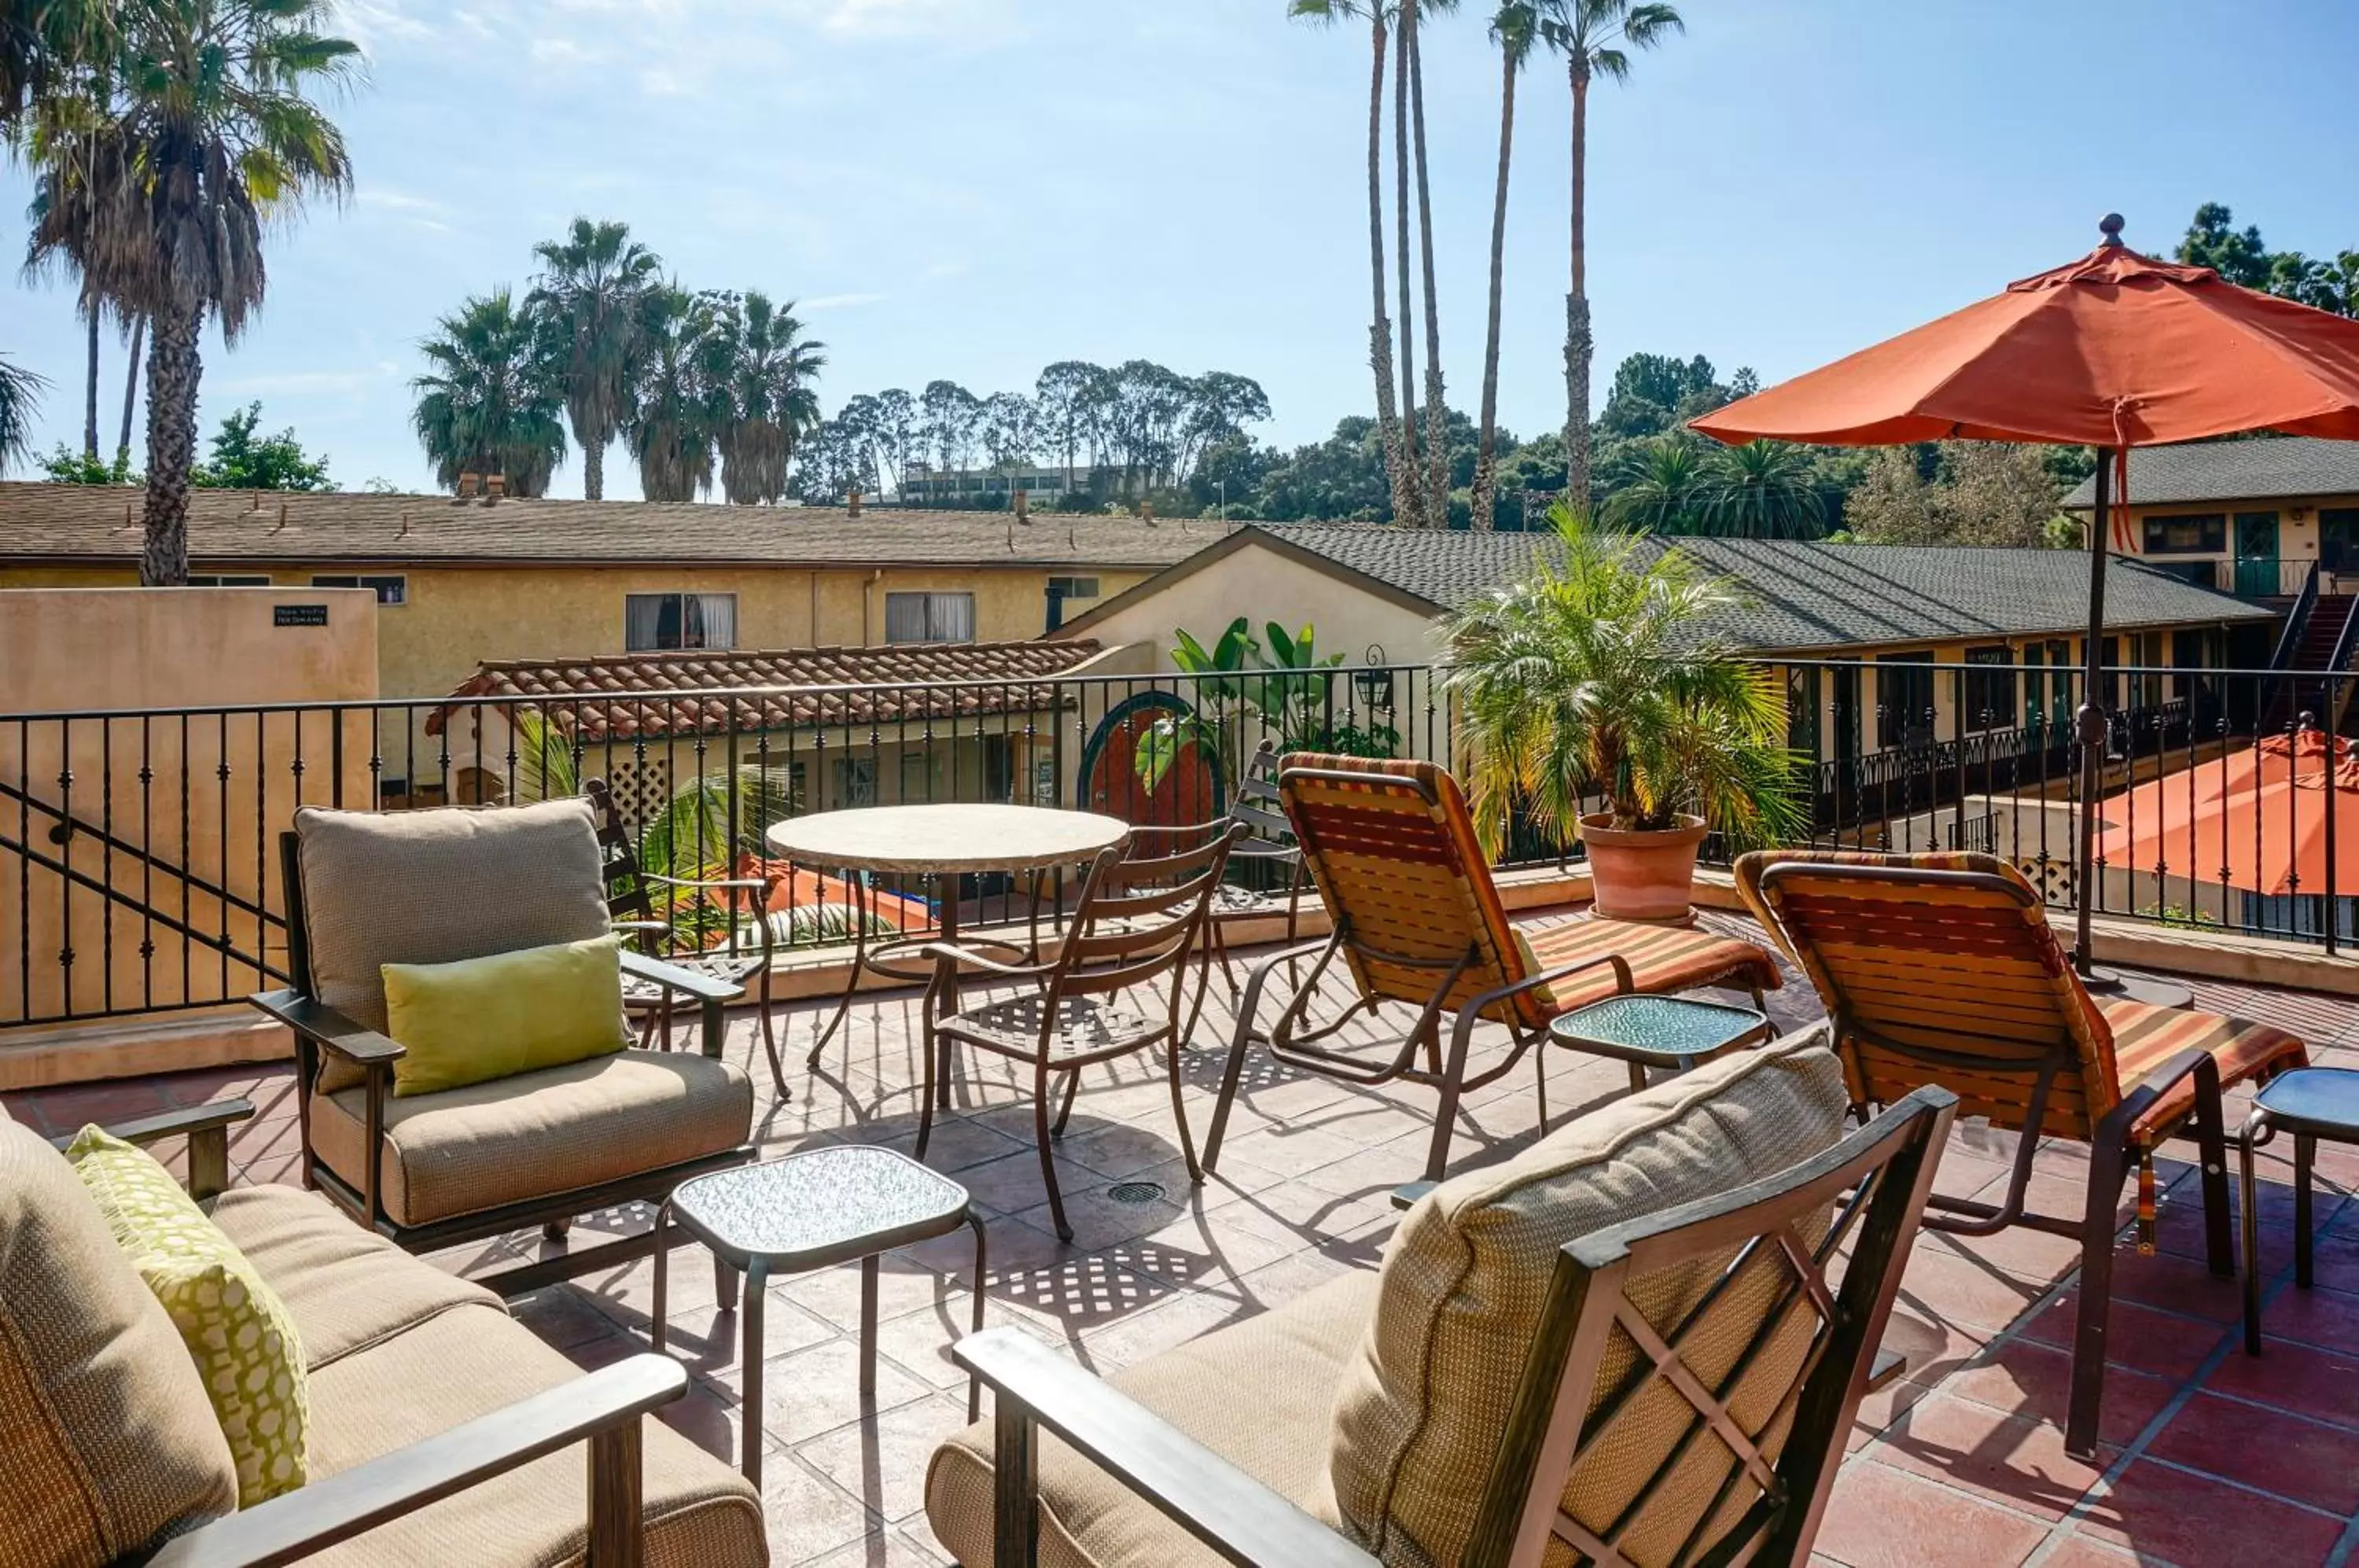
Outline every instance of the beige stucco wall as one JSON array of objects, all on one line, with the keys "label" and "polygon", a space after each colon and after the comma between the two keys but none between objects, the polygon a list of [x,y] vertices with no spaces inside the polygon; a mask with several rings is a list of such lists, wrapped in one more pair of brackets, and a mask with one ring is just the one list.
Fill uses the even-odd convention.
[{"label": "beige stucco wall", "polygon": [[[376,696],[376,604],[365,591],[299,589],[112,589],[0,593],[0,1029],[22,1019],[241,996],[265,982],[251,965],[224,960],[220,949],[257,952],[255,906],[279,908],[275,841],[299,803],[369,804],[369,726],[365,715],[256,711],[255,704],[366,700]],[[275,605],[325,606],[325,627],[275,626]],[[66,715],[154,707],[195,713],[106,718]]]},{"label": "beige stucco wall", "polygon": [[[480,661],[620,654],[625,648],[625,600],[630,593],[662,592],[730,593],[737,596],[736,647],[760,649],[882,644],[886,593],[918,591],[973,592],[976,599],[976,636],[982,641],[1038,637],[1045,628],[1047,580],[1053,575],[1095,576],[1103,600],[1144,579],[1144,572],[970,566],[873,571],[839,568],[693,568],[664,566],[421,568],[394,564],[252,568],[281,583],[307,584],[315,572],[399,573],[407,577],[407,604],[382,609],[379,634],[379,684],[388,697],[440,697],[471,678]],[[0,567],[0,588],[123,583],[133,580],[129,570],[64,567]],[[1082,614],[1095,601],[1069,601],[1068,616]]]},{"label": "beige stucco wall", "polygon": [[1077,634],[1110,646],[1140,642],[1157,650],[1156,670],[1169,671],[1177,631],[1185,628],[1208,646],[1239,615],[1246,616],[1256,630],[1273,619],[1294,632],[1307,623],[1314,628],[1316,650],[1322,655],[1342,652],[1348,666],[1363,665],[1371,648],[1382,648],[1385,662],[1397,666],[1430,663],[1440,651],[1435,628],[1427,614],[1251,541],[1153,593],[1096,620]]},{"label": "beige stucco wall", "polygon": [[[2359,508],[2359,493],[2260,499],[2130,506],[2130,553],[2145,553],[2146,519],[2212,514],[2224,516],[2223,549],[2218,551],[2158,553],[2148,558],[2158,563],[2214,562],[2213,585],[2224,592],[2235,591],[2236,517],[2241,513],[2272,513],[2277,520],[2277,559],[2287,564],[2277,587],[2288,594],[2298,591],[2308,562],[2320,558],[2319,512],[2322,508]],[[2327,592],[2359,593],[2359,577],[2345,571],[2339,582],[2321,584]]]}]

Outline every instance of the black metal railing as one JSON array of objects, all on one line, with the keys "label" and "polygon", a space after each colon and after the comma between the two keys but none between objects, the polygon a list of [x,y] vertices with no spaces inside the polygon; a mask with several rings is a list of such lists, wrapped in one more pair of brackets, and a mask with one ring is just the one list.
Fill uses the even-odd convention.
[{"label": "black metal railing", "polygon": [[[381,809],[543,799],[604,778],[652,870],[768,876],[775,888],[762,907],[699,907],[677,922],[680,945],[746,942],[758,918],[788,947],[842,944],[857,919],[912,934],[932,929],[947,898],[972,922],[1017,922],[1060,909],[1069,887],[999,877],[851,879],[827,867],[789,868],[764,855],[765,830],[782,815],[904,801],[991,800],[1096,810],[1141,822],[1201,822],[1224,811],[1257,746],[1428,758],[1463,775],[1463,744],[1445,681],[1425,666],[1220,676],[1108,674],[1028,681],[640,692],[0,715],[0,1027],[215,1006],[286,978],[286,935],[275,842],[300,805]],[[2347,675],[2136,668],[2109,672],[2105,695],[2112,714],[2093,893],[2102,913],[2337,945],[2359,938],[2359,880],[2339,872],[2345,787],[2329,788],[2326,738],[2273,719],[2297,680],[2318,724],[2347,710]],[[1978,850],[2011,860],[2059,907],[2072,902],[2081,757],[2071,736],[2081,671],[2047,665],[1783,661],[1769,668],[1787,693],[1799,842],[1850,850]],[[1502,866],[1573,863],[1581,850],[1520,811],[1508,822]],[[2331,756],[2359,789],[2359,762]],[[1733,846],[1713,839],[1705,858],[1723,862]]]}]

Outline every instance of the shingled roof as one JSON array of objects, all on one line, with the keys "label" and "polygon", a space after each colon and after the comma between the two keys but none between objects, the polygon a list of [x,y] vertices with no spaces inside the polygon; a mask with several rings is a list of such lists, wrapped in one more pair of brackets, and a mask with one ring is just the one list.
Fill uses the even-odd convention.
[{"label": "shingled roof", "polygon": [[[2168,505],[2359,493],[2359,442],[2298,437],[2210,441],[2132,449],[2129,458],[2129,505]],[[2067,509],[2090,510],[2094,505],[2094,477],[2083,481],[2062,503]]]},{"label": "shingled roof", "polygon": [[[1673,542],[1708,572],[1737,580],[1751,602],[1723,618],[1714,629],[1743,648],[1790,651],[1968,638],[2068,633],[2086,622],[2087,558],[2078,551],[1984,548],[1890,546],[1683,537],[1648,542],[1651,550]],[[1071,623],[1076,634],[1202,563],[1253,542],[1307,553],[1441,614],[1516,575],[1537,551],[1557,552],[1553,536],[1408,529],[1375,525],[1249,525],[1240,536],[1125,592]],[[2263,620],[2274,612],[2116,558],[2109,566],[2107,626],[2120,628]]]},{"label": "shingled roof", "polygon": [[[822,726],[865,727],[1041,711],[1064,700],[1053,686],[1030,683],[1072,672],[1100,652],[1099,643],[1073,640],[639,654],[565,659],[487,662],[451,696],[525,701],[538,705],[557,732],[587,742]],[[446,721],[463,728],[469,705],[453,704],[428,719],[429,733],[440,733]],[[939,682],[995,683],[947,686]]]},{"label": "shingled roof", "polygon": [[[548,563],[571,565],[653,561],[678,564],[1158,568],[1178,561],[1231,532],[1233,525],[1199,519],[1146,520],[1122,517],[1036,513],[1026,522],[1011,514],[940,509],[864,509],[856,518],[835,507],[750,507],[709,504],[531,499],[458,504],[448,496],[198,489],[190,497],[190,556],[200,570],[288,562],[404,565]],[[141,546],[140,493],[126,487],[0,482],[0,561],[135,564]]]}]

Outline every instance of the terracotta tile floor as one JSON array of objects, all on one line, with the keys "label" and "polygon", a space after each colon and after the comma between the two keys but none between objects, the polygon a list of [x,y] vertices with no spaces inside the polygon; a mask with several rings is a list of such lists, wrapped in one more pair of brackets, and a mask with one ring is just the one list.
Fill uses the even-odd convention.
[{"label": "terracotta tile floor", "polygon": [[[2264,1151],[2267,1351],[2251,1359],[2239,1348],[2236,1287],[2206,1273],[2191,1172],[2174,1166],[2155,1257],[2123,1243],[2102,1454],[2091,1464],[2063,1454],[2060,1429],[2074,1303],[2071,1246],[2029,1232],[1981,1240],[1925,1236],[1913,1258],[1887,1343],[1909,1353],[1908,1378],[1870,1397],[1818,1545],[1819,1560],[1853,1568],[1909,1565],[2342,1564],[2359,1548],[2359,1150],[2321,1150],[2318,1288],[2291,1287],[2288,1169],[2282,1147]],[[1123,1366],[1265,1308],[1346,1270],[1375,1268],[1394,1219],[1386,1193],[1421,1169],[1430,1100],[1419,1091],[1368,1092],[1255,1065],[1218,1177],[1191,1192],[1181,1167],[1160,1070],[1136,1059],[1091,1074],[1057,1158],[1080,1246],[1062,1246],[1049,1231],[1026,1108],[1006,1064],[965,1062],[953,1112],[936,1129],[932,1161],[967,1183],[990,1217],[987,1314],[1103,1369]],[[955,1236],[889,1258],[884,1272],[881,1373],[873,1404],[855,1394],[856,1272],[849,1268],[775,1282],[766,1321],[766,1485],[774,1560],[782,1564],[938,1563],[920,1504],[926,1454],[964,1419],[963,1388],[945,1349],[969,1321],[969,1243]],[[750,1016],[734,1020],[730,1049],[763,1086],[757,1137],[771,1150],[846,1139],[909,1147],[915,1130],[915,997],[863,1000],[815,1075],[799,1065],[825,1008],[801,1004],[780,1012],[794,1098],[773,1103]],[[258,1109],[233,1148],[242,1181],[291,1180],[297,1152],[288,1073],[246,1069],[6,1096],[11,1113],[57,1131],[179,1104],[245,1094]],[[680,1254],[674,1269],[673,1346],[693,1371],[693,1393],[663,1417],[717,1452],[734,1455],[741,1419],[734,1323],[713,1311],[705,1270]],[[643,1264],[517,1301],[519,1316],[587,1367],[643,1346],[649,1279]],[[2199,1003],[2295,1027],[2324,1063],[2359,1066],[2359,1004],[2206,984]],[[1531,1080],[1521,1072],[1469,1104],[1453,1149],[1460,1168],[1494,1160],[1536,1136]],[[1185,1073],[1190,1125],[1202,1136],[1228,1022],[1218,985]],[[1621,1092],[1620,1066],[1558,1056],[1550,1064],[1549,1102],[1556,1116]],[[1945,1157],[1943,1189],[1971,1192],[2000,1178],[2003,1139],[1967,1127]],[[2079,1156],[2061,1147],[2042,1151],[2043,1188],[2074,1192]],[[1810,990],[1795,977],[1772,1006],[1786,1025],[1817,1014]],[[1162,1190],[1144,1202],[1116,1201],[1110,1188],[1144,1181]],[[492,1247],[452,1263],[495,1263]]]}]

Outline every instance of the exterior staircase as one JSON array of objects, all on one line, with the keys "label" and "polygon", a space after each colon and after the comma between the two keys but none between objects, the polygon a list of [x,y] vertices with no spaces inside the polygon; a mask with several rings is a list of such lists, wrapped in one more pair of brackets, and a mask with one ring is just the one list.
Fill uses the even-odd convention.
[{"label": "exterior staircase", "polygon": [[2304,620],[2280,649],[2276,668],[2294,675],[2294,679],[2277,682],[2264,719],[2264,730],[2283,730],[2304,713],[2311,714],[2321,728],[2340,734],[2351,711],[2354,680],[2329,681],[2327,675],[2350,671],[2359,650],[2359,627],[2353,625],[2354,610],[2359,610],[2359,595],[2316,595]]}]

